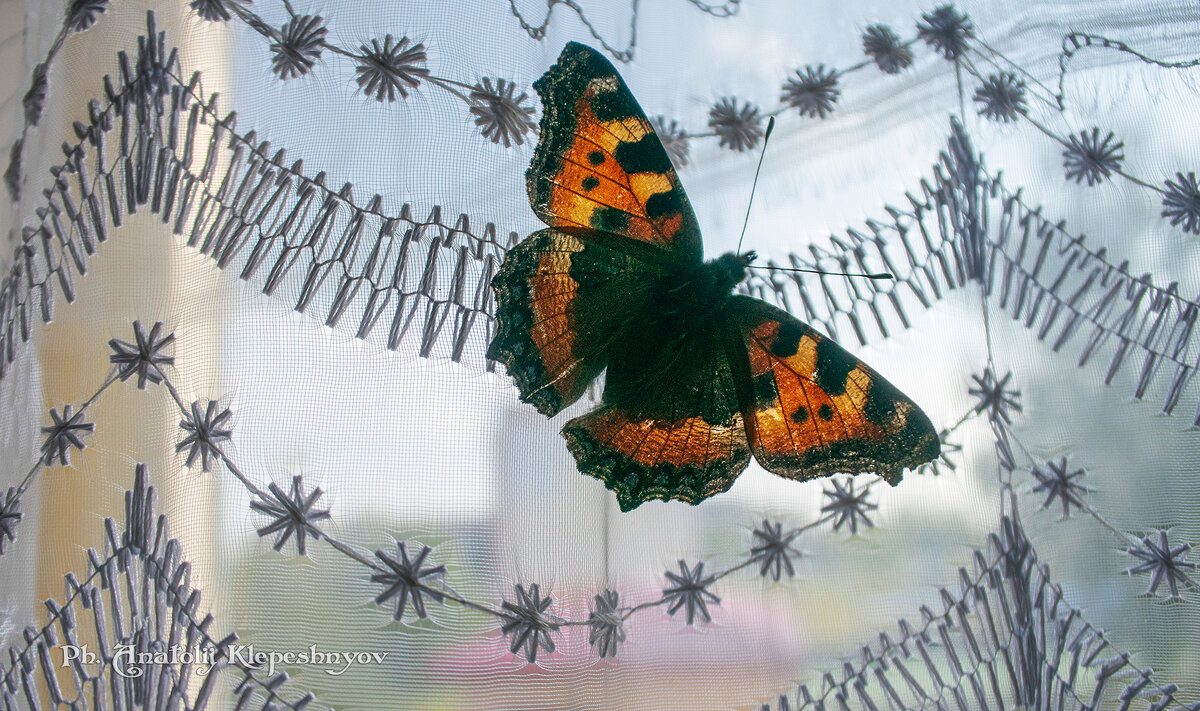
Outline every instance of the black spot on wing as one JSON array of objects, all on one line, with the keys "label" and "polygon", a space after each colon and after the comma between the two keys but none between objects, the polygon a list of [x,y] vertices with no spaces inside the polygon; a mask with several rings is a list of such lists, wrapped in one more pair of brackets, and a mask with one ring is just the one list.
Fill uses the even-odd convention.
[{"label": "black spot on wing", "polygon": [[638,116],[641,112],[635,99],[626,87],[621,86],[615,91],[599,91],[592,97],[590,105],[592,111],[596,118],[602,122],[625,119]]},{"label": "black spot on wing", "polygon": [[817,344],[816,353],[817,354],[815,380],[818,386],[832,397],[843,394],[846,389],[846,380],[849,373],[857,367],[857,362],[832,341],[822,340]]},{"label": "black spot on wing", "polygon": [[[804,406],[800,406],[792,413],[791,418],[794,422],[803,424],[808,419],[809,415],[808,411]],[[828,405],[823,406],[828,408]]]},{"label": "black spot on wing", "polygon": [[590,223],[593,228],[612,233],[622,233],[626,230],[628,223],[629,215],[621,210],[605,206],[595,208],[590,218]]},{"label": "black spot on wing", "polygon": [[773,371],[768,371],[754,376],[753,381],[754,394],[756,402],[762,405],[770,403],[776,400],[778,396],[778,392]]},{"label": "black spot on wing", "polygon": [[832,420],[834,412],[831,406],[828,403],[824,403],[819,406],[817,414],[822,420],[827,421]]},{"label": "black spot on wing", "polygon": [[589,175],[584,178],[581,182],[581,185],[584,191],[590,191],[598,186],[600,181],[597,177]]},{"label": "black spot on wing", "polygon": [[642,173],[666,173],[674,169],[661,143],[655,134],[649,133],[636,142],[626,142],[618,144],[614,152],[614,156],[620,166],[629,174]]},{"label": "black spot on wing", "polygon": [[600,151],[591,151],[588,155],[588,160],[593,166],[597,166],[605,162],[605,155]]},{"label": "black spot on wing", "polygon": [[683,212],[683,206],[679,191],[672,189],[672,190],[651,195],[647,200],[645,204],[647,216],[652,219]]},{"label": "black spot on wing", "polygon": [[879,424],[888,423],[894,416],[898,399],[902,397],[901,393],[888,383],[877,378],[872,381],[862,408],[864,415],[869,421]]},{"label": "black spot on wing", "polygon": [[800,341],[805,334],[804,330],[799,324],[788,321],[780,322],[779,328],[771,347],[771,355],[780,358],[786,358],[797,354]]},{"label": "black spot on wing", "polygon": [[621,254],[611,250],[603,249],[586,249],[582,251],[571,254],[568,275],[578,284],[581,299],[588,290],[602,288],[610,284],[615,275],[628,268],[627,262]]}]

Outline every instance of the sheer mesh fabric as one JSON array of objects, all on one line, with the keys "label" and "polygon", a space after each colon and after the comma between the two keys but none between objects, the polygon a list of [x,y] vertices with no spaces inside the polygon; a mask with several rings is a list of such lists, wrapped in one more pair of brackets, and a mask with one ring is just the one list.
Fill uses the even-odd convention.
[{"label": "sheer mesh fabric", "polygon": [[[5,79],[0,109],[9,156],[0,311],[0,646],[2,708],[507,708],[570,709],[1195,708],[1198,696],[1197,524],[1197,244],[1200,222],[1190,5],[1171,2],[931,5],[859,2],[801,8],[774,2],[348,3],[76,0],[63,7],[0,2]],[[496,306],[488,284],[511,247],[538,227],[523,186],[542,110],[531,84],[573,39],[609,55],[662,136],[698,216],[709,258],[736,245],[768,114],[777,118],[744,241],[767,266],[740,286],[838,340],[920,404],[941,432],[943,457],[890,487],[868,474],[797,483],[752,466],[729,491],[696,506],[655,500],[624,514],[600,481],[579,474],[558,430],[594,405],[601,385],[552,420],[521,403],[503,367],[486,359]],[[784,270],[890,271],[892,281],[865,281]],[[171,648],[214,651],[211,664],[169,657]],[[131,668],[116,650],[152,655]]]}]

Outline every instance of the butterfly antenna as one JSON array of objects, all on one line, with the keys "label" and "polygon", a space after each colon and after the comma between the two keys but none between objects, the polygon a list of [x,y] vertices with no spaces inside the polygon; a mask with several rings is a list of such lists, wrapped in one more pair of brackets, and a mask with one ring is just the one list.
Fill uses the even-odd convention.
[{"label": "butterfly antenna", "polygon": [[875,280],[890,280],[894,279],[894,275],[888,272],[870,273],[832,272],[822,270],[799,268],[789,268],[770,266],[766,266],[748,265],[747,268],[754,269],[763,269],[775,271],[797,272],[810,273],[824,275],[854,277],[860,277]]},{"label": "butterfly antenna", "polygon": [[765,154],[766,147],[775,125],[775,117],[771,115],[763,139],[763,144],[754,179],[742,230],[735,254],[741,254],[740,248],[747,228],[750,211],[752,205],[758,179]]},{"label": "butterfly antenna", "polygon": [[[741,254],[741,247],[746,231],[756,189],[767,145],[775,124],[775,117],[771,116],[764,134],[762,150],[756,169],[742,230],[735,254]],[[890,280],[895,277],[889,272],[871,273],[829,272],[820,270],[799,268],[785,268],[748,265],[752,269],[771,269],[778,271],[802,272],[827,275],[834,275],[852,277],[860,277],[875,280]]]}]

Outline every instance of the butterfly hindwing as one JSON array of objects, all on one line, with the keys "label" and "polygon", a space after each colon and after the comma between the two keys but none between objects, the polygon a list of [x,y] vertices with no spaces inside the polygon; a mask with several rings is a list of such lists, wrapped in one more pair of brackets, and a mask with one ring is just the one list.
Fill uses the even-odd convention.
[{"label": "butterfly hindwing", "polygon": [[702,252],[698,223],[664,147],[634,97],[609,61],[597,52],[579,43],[568,43],[556,64],[533,84],[544,104],[539,139],[527,176],[527,186],[533,211],[547,224],[586,237],[593,231],[609,233],[661,247],[676,256],[699,262]]},{"label": "butterfly hindwing", "polygon": [[874,471],[895,485],[903,468],[923,464],[939,455],[939,439],[926,414],[884,378],[829,339],[783,311],[750,297],[736,296],[732,311],[737,324],[731,351],[745,350],[740,394],[749,442],[756,459],[767,470],[786,477],[804,480],[841,472]]},{"label": "butterfly hindwing", "polygon": [[613,337],[623,328],[627,316],[638,310],[651,280],[646,271],[652,267],[623,253],[596,243],[590,243],[552,228],[538,231],[510,250],[492,284],[497,294],[497,331],[489,347],[488,357],[503,362],[519,387],[522,400],[531,403],[543,414],[552,416],[578,398],[606,364]]},{"label": "butterfly hindwing", "polygon": [[656,332],[631,335],[613,352],[601,408],[568,422],[562,432],[582,472],[599,478],[616,493],[620,508],[626,512],[651,499],[675,499],[695,503],[728,489],[749,463],[750,455],[731,368],[715,332],[683,334],[678,351],[690,355],[686,360],[672,358],[669,351],[656,358],[642,358],[645,351],[629,344],[628,340],[671,342],[673,334]]}]

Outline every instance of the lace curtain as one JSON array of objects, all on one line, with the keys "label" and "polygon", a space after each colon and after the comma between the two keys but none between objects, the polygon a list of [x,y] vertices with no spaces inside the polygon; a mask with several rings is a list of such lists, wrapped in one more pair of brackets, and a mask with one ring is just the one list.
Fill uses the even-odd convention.
[{"label": "lace curtain", "polygon": [[[1197,412],[1200,150],[1190,126],[1199,104],[1193,3],[808,3],[741,1],[310,3],[303,0],[74,0],[62,6],[0,2],[3,136],[9,151],[0,314],[0,647],[2,708],[1043,709],[1200,709],[1196,567]],[[532,84],[572,39],[612,58],[663,139],[701,222],[709,258],[736,246],[768,116],[776,117],[744,243],[775,269],[754,272],[742,291],[785,308],[858,354],[922,406],[941,433],[943,456],[891,487],[864,473],[798,483],[751,466],[729,491],[697,505],[656,500],[624,514],[601,482],[579,474],[558,429],[594,403],[596,392],[553,420],[520,403],[504,368],[485,358],[496,307],[488,284],[511,246],[538,227],[523,186],[542,110]],[[784,271],[789,267],[893,273],[881,282]]]}]

